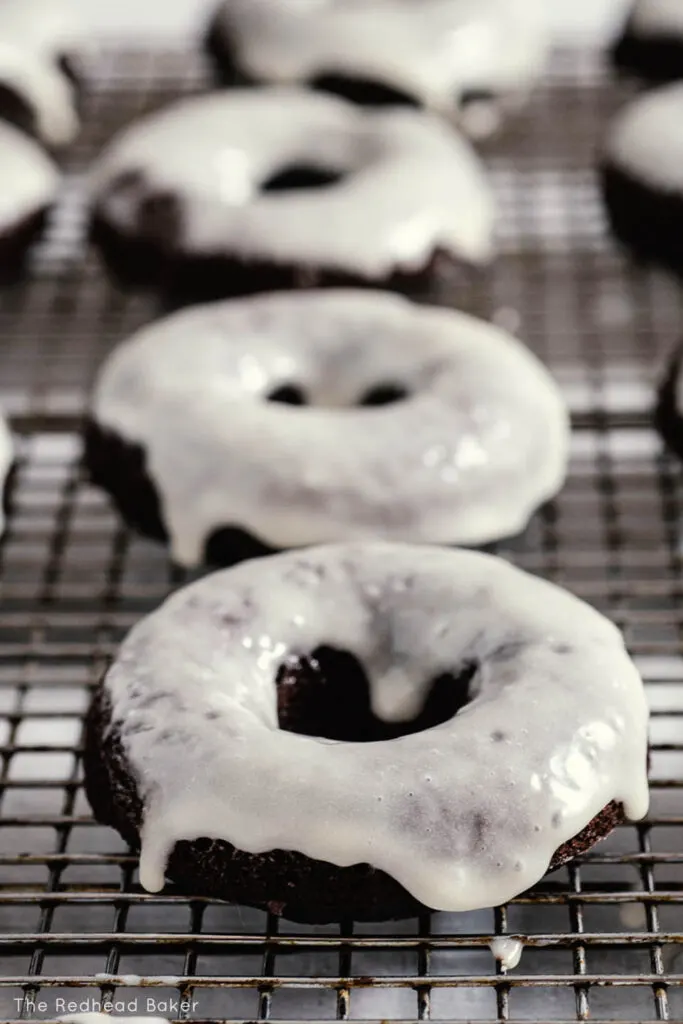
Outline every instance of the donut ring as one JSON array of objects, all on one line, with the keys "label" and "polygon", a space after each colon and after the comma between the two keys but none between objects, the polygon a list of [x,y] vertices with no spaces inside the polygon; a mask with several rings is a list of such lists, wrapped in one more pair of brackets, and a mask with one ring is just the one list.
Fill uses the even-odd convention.
[{"label": "donut ring", "polygon": [[129,283],[192,290],[217,298],[297,284],[390,282],[400,287],[412,280],[431,279],[436,257],[472,264],[484,263],[493,255],[493,199],[481,166],[470,146],[436,119],[415,110],[364,111],[335,97],[285,87],[229,91],[186,99],[144,119],[121,133],[104,153],[93,173],[93,235],[114,273]]},{"label": "donut ring", "polygon": [[[126,518],[145,532],[170,536],[173,559],[184,567],[199,564],[208,539],[222,527],[246,530],[267,550],[340,540],[381,538],[478,545],[520,532],[536,508],[560,490],[566,471],[569,429],[565,404],[549,374],[524,346],[498,328],[461,313],[414,304],[390,293],[333,290],[268,295],[188,309],[143,329],[116,350],[101,370],[92,401],[85,457],[92,479],[110,492]],[[154,485],[161,524],[138,512],[150,503],[142,491]],[[147,482],[140,481],[140,462],[146,463]],[[281,403],[313,401],[306,409]],[[377,408],[366,407],[394,397],[398,400]],[[120,445],[139,451],[135,460]]]},{"label": "donut ring", "polygon": [[458,122],[468,134],[479,138],[496,130],[504,114],[522,105],[543,68],[549,39],[542,4],[534,0],[425,0],[413,5],[391,0],[366,0],[362,3],[277,0],[222,0],[214,14],[205,43],[223,82],[297,83],[322,89],[368,105],[400,104],[427,107]]},{"label": "donut ring", "polygon": [[[86,786],[97,817],[141,845],[140,880],[148,892],[162,889],[166,873],[192,896],[205,893],[321,920],[357,915],[376,919],[413,913],[418,906],[458,912],[501,904],[537,883],[548,868],[591,844],[624,814],[635,820],[647,813],[647,708],[642,683],[614,625],[575,597],[490,555],[378,543],[321,547],[252,561],[205,578],[175,594],[131,631],[97,693],[86,732]],[[307,889],[305,867],[322,872],[329,886],[324,893]],[[337,659],[337,689],[327,689]],[[359,905],[358,893],[371,896],[371,906]],[[353,664],[364,682],[355,689]]]}]

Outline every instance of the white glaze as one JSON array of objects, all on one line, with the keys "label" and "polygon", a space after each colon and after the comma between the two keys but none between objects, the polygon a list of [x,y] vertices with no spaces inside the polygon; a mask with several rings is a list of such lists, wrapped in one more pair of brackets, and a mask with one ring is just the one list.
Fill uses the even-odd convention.
[{"label": "white glaze", "polygon": [[[615,626],[577,598],[490,555],[430,547],[376,543],[329,546],[253,560],[210,576],[174,594],[157,611],[133,627],[103,683],[112,706],[112,730],[119,734],[144,803],[140,872],[142,886],[152,892],[162,889],[167,860],[176,842],[204,837],[227,840],[243,851],[293,850],[341,866],[367,862],[387,872],[427,906],[451,912],[498,905],[539,882],[559,845],[576,835],[612,799],[623,803],[628,818],[639,819],[647,812],[647,707],[641,681]],[[439,727],[381,743],[331,742],[278,729],[275,676],[284,660],[310,652],[322,643],[353,653],[366,669],[374,713],[384,721],[411,721],[423,706],[429,680],[472,663],[479,666],[470,687],[471,702]]]},{"label": "white glaze", "polygon": [[14,460],[14,446],[9,428],[4,418],[0,414],[0,537],[4,531],[5,525],[5,518],[2,500],[2,494],[6,480]]},{"label": "white glaze", "polygon": [[683,35],[683,3],[679,0],[636,0],[631,11],[629,22],[629,28],[632,33],[652,37],[676,35]]},{"label": "white glaze", "polygon": [[27,217],[53,202],[58,188],[59,178],[57,167],[36,142],[13,126],[0,121],[0,233],[10,231]]},{"label": "white glaze", "polygon": [[492,954],[505,970],[513,969],[519,965],[524,949],[524,945],[521,940],[505,936],[498,936],[489,944]]},{"label": "white glaze", "polygon": [[0,0],[0,82],[16,90],[32,108],[35,114],[37,135],[48,145],[60,146],[69,143],[75,137],[79,126],[74,85],[57,65],[58,58],[66,53],[72,52],[82,44],[82,31],[68,0]]},{"label": "white glaze", "polygon": [[667,191],[683,193],[683,83],[674,83],[639,95],[618,113],[611,126],[607,141],[606,154],[610,163],[641,179],[648,184]]},{"label": "white glaze", "polygon": [[397,88],[423,104],[449,116],[460,116],[460,98],[469,91],[488,91],[497,94],[503,106],[516,106],[523,100],[543,69],[548,41],[543,0],[338,0],[225,0],[219,9],[218,22],[236,48],[238,65],[252,77],[265,82],[305,82],[320,74],[352,75]]},{"label": "white glaze", "polygon": [[[184,227],[181,250],[190,253],[224,253],[344,271],[379,280],[398,268],[409,271],[423,268],[437,247],[475,264],[491,258],[494,214],[492,195],[482,167],[468,143],[430,115],[414,110],[365,111],[336,98],[285,87],[246,90],[234,90],[186,99],[133,125],[114,140],[93,172],[93,187],[103,213],[121,232],[134,234],[140,200],[150,191],[169,190],[181,200]],[[259,185],[284,168],[301,162],[350,172],[340,182],[325,188],[263,193]],[[127,171],[143,171],[145,182],[140,188],[108,197],[109,183]]]},{"label": "white glaze", "polygon": [[[93,395],[92,414],[98,423],[146,449],[149,472],[159,489],[176,562],[189,566],[200,562],[205,540],[218,526],[241,525],[276,547],[379,537],[398,540],[479,544],[520,531],[538,505],[559,491],[565,477],[569,427],[565,407],[551,376],[524,346],[498,328],[455,311],[415,305],[398,296],[379,292],[336,290],[276,294],[191,308],[145,328],[116,350],[102,369]],[[382,408],[352,408],[367,390],[385,382],[407,385],[411,398]],[[270,392],[286,383],[303,385],[313,403],[305,408],[263,401]]]}]

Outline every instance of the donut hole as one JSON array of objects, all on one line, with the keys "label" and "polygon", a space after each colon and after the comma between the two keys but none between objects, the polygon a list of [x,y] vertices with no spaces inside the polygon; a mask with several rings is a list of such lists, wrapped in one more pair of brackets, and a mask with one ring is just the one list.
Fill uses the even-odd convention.
[{"label": "donut hole", "polygon": [[302,388],[293,384],[285,384],[276,388],[267,395],[267,400],[271,402],[300,406],[308,404],[307,396]]},{"label": "donut hole", "polygon": [[461,110],[470,106],[480,104],[495,104],[497,100],[496,94],[490,90],[482,88],[470,88],[463,91],[460,95],[459,101]]},{"label": "donut hole", "polygon": [[330,168],[301,164],[294,164],[278,171],[262,183],[260,187],[263,192],[276,192],[318,188],[332,185],[339,181],[343,176],[342,172]]},{"label": "donut hole", "polygon": [[388,382],[375,385],[367,390],[361,397],[359,404],[361,406],[380,406],[393,404],[397,402],[405,400],[409,397],[409,390],[404,386],[396,383]]},{"label": "donut hole", "polygon": [[419,105],[415,97],[401,90],[375,80],[352,76],[329,74],[321,74],[309,80],[309,86],[317,91],[331,93],[357,104],[365,106],[405,106],[418,107]]},{"label": "donut hole", "polygon": [[367,407],[390,405],[407,399],[410,395],[408,388],[398,383],[392,382],[384,382],[373,385],[363,392],[356,400],[344,401],[342,396],[333,396],[337,399],[332,401],[332,396],[328,396],[328,401],[313,401],[302,386],[292,383],[286,383],[278,386],[268,393],[266,397],[267,401],[298,406],[312,405],[334,407],[354,406]]},{"label": "donut hole", "polygon": [[475,663],[469,662],[456,671],[439,675],[430,681],[422,709],[413,720],[398,722],[386,722],[376,717],[371,708],[369,680],[361,664],[352,653],[327,646],[320,646],[307,655],[288,660],[279,669],[276,678],[279,724],[281,729],[299,734],[347,742],[372,742],[385,741],[431,729],[453,718],[474,696],[471,686],[478,667]]}]

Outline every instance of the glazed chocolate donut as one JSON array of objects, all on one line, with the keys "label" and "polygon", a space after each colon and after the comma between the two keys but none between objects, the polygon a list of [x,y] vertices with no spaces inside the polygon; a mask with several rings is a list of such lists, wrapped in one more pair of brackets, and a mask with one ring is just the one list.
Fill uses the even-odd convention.
[{"label": "glazed chocolate donut", "polygon": [[543,68],[547,49],[547,19],[540,0],[422,0],[418,3],[406,3],[402,0],[365,0],[361,2],[321,0],[223,0],[215,14],[207,36],[207,47],[223,80],[233,84],[237,81],[308,84],[366,104],[403,104],[427,107],[458,121],[472,136],[487,135],[497,127],[504,113],[521,105]]},{"label": "glazed chocolate donut", "polygon": [[14,280],[21,275],[29,248],[41,233],[47,211],[54,201],[58,187],[59,177],[56,166],[36,143],[22,132],[7,123],[0,122],[0,279],[3,283]]},{"label": "glazed chocolate donut", "polygon": [[536,508],[560,490],[566,471],[569,427],[566,409],[553,379],[527,349],[500,329],[459,312],[415,305],[390,293],[330,290],[269,295],[191,308],[145,328],[114,352],[100,373],[91,407],[85,459],[93,480],[110,492],[127,520],[151,535],[170,535],[173,559],[186,567],[198,564],[210,538],[225,529],[246,531],[256,547],[242,551],[226,542],[217,560],[230,563],[236,556],[329,541],[378,538],[480,545],[521,531]]},{"label": "glazed chocolate donut", "polygon": [[651,81],[660,82],[683,79],[683,4],[678,0],[635,0],[623,30],[613,47],[613,58],[618,68]]},{"label": "glazed chocolate donut", "polygon": [[617,116],[610,130],[603,158],[602,173],[603,193],[612,228],[618,239],[640,257],[680,272],[683,268],[683,83],[675,83],[642,94],[625,107]]},{"label": "glazed chocolate donut", "polygon": [[93,170],[94,214],[93,234],[113,270],[124,282],[215,298],[287,286],[339,283],[399,285],[433,278],[436,257],[472,264],[484,263],[492,256],[493,200],[481,166],[469,145],[436,119],[415,110],[365,111],[336,98],[291,87],[227,91],[186,99],[133,125],[114,140]]},{"label": "glazed chocolate donut", "polygon": [[175,594],[131,631],[95,696],[88,722],[85,759],[87,792],[97,818],[141,848],[140,879],[145,890],[158,892],[168,875],[184,892],[268,907],[289,917],[321,921],[352,917],[375,919],[406,916],[426,908],[459,912],[501,904],[538,882],[550,866],[557,866],[607,833],[623,814],[637,820],[647,812],[647,707],[641,680],[614,625],[569,593],[485,554],[406,545],[373,543],[329,546],[259,559],[205,578]]},{"label": "glazed chocolate donut", "polygon": [[13,123],[50,147],[60,147],[73,141],[80,127],[79,111],[82,89],[81,77],[76,69],[75,53],[82,43],[82,31],[67,0],[3,0],[0,4],[0,117]]}]

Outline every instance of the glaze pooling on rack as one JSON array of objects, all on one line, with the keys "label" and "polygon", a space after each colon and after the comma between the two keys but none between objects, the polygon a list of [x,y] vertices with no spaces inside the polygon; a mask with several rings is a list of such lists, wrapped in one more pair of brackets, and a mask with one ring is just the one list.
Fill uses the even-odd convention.
[{"label": "glaze pooling on rack", "polygon": [[234,47],[238,66],[253,78],[268,82],[303,83],[324,75],[346,75],[386,85],[414,98],[418,103],[452,117],[461,117],[461,104],[471,94],[487,95],[496,107],[513,107],[523,101],[543,69],[548,43],[546,20],[540,0],[366,0],[306,0],[292,4],[291,0],[224,0],[216,16],[216,25]]},{"label": "glaze pooling on rack", "polygon": [[[647,812],[647,709],[641,681],[615,626],[577,598],[490,555],[380,543],[330,546],[252,561],[208,577],[175,594],[131,631],[103,684],[112,707],[112,727],[120,736],[144,803],[140,879],[152,893],[163,888],[166,863],[176,841],[201,837],[224,839],[243,851],[293,850],[341,866],[367,862],[387,872],[425,905],[449,911],[498,905],[539,881],[559,845],[573,837],[612,800],[622,802],[628,818],[639,819]],[[373,713],[386,722],[410,721],[419,713],[433,678],[475,664],[466,706],[441,726],[386,742],[333,742],[287,732],[278,727],[275,676],[285,659],[314,649],[322,643],[353,653],[367,670]]]},{"label": "glaze pooling on rack", "polygon": [[0,121],[0,232],[8,232],[42,209],[47,208],[56,198],[60,175],[55,164],[32,139],[11,125]]},{"label": "glaze pooling on rack", "polygon": [[498,936],[493,939],[489,945],[492,953],[496,960],[500,962],[502,967],[508,970],[513,969],[519,965],[524,949],[524,945],[522,941],[518,939],[506,936]]},{"label": "glaze pooling on rack", "polygon": [[59,66],[60,59],[83,46],[83,30],[69,0],[4,0],[0,5],[0,83],[14,89],[29,105],[35,116],[37,135],[48,145],[60,146],[71,142],[80,128],[75,85]]},{"label": "glaze pooling on rack", "polygon": [[[192,308],[147,327],[117,349],[103,367],[94,392],[91,415],[97,424],[144,448],[148,470],[159,491],[175,560],[184,566],[199,563],[208,536],[223,525],[239,525],[276,549],[337,540],[385,538],[480,545],[521,531],[536,508],[560,490],[566,474],[569,434],[568,413],[557,387],[541,363],[518,340],[491,325],[455,311],[415,305],[398,296],[379,292],[333,290],[271,295]],[[380,408],[359,408],[363,395],[388,382],[403,389],[408,397]],[[278,388],[294,384],[311,403],[303,408],[265,401]]]},{"label": "glaze pooling on rack", "polygon": [[[434,116],[413,110],[365,111],[335,97],[285,87],[225,91],[182,100],[133,124],[113,140],[93,170],[93,194],[99,213],[125,236],[135,236],[145,202],[156,195],[172,196],[179,204],[178,236],[168,244],[182,255],[236,255],[244,259],[327,268],[380,281],[396,271],[414,272],[423,268],[438,250],[474,264],[487,262],[493,255],[494,204],[484,169],[470,145]],[[342,175],[340,179],[324,187],[268,192],[263,185],[286,169],[302,165]]]}]

